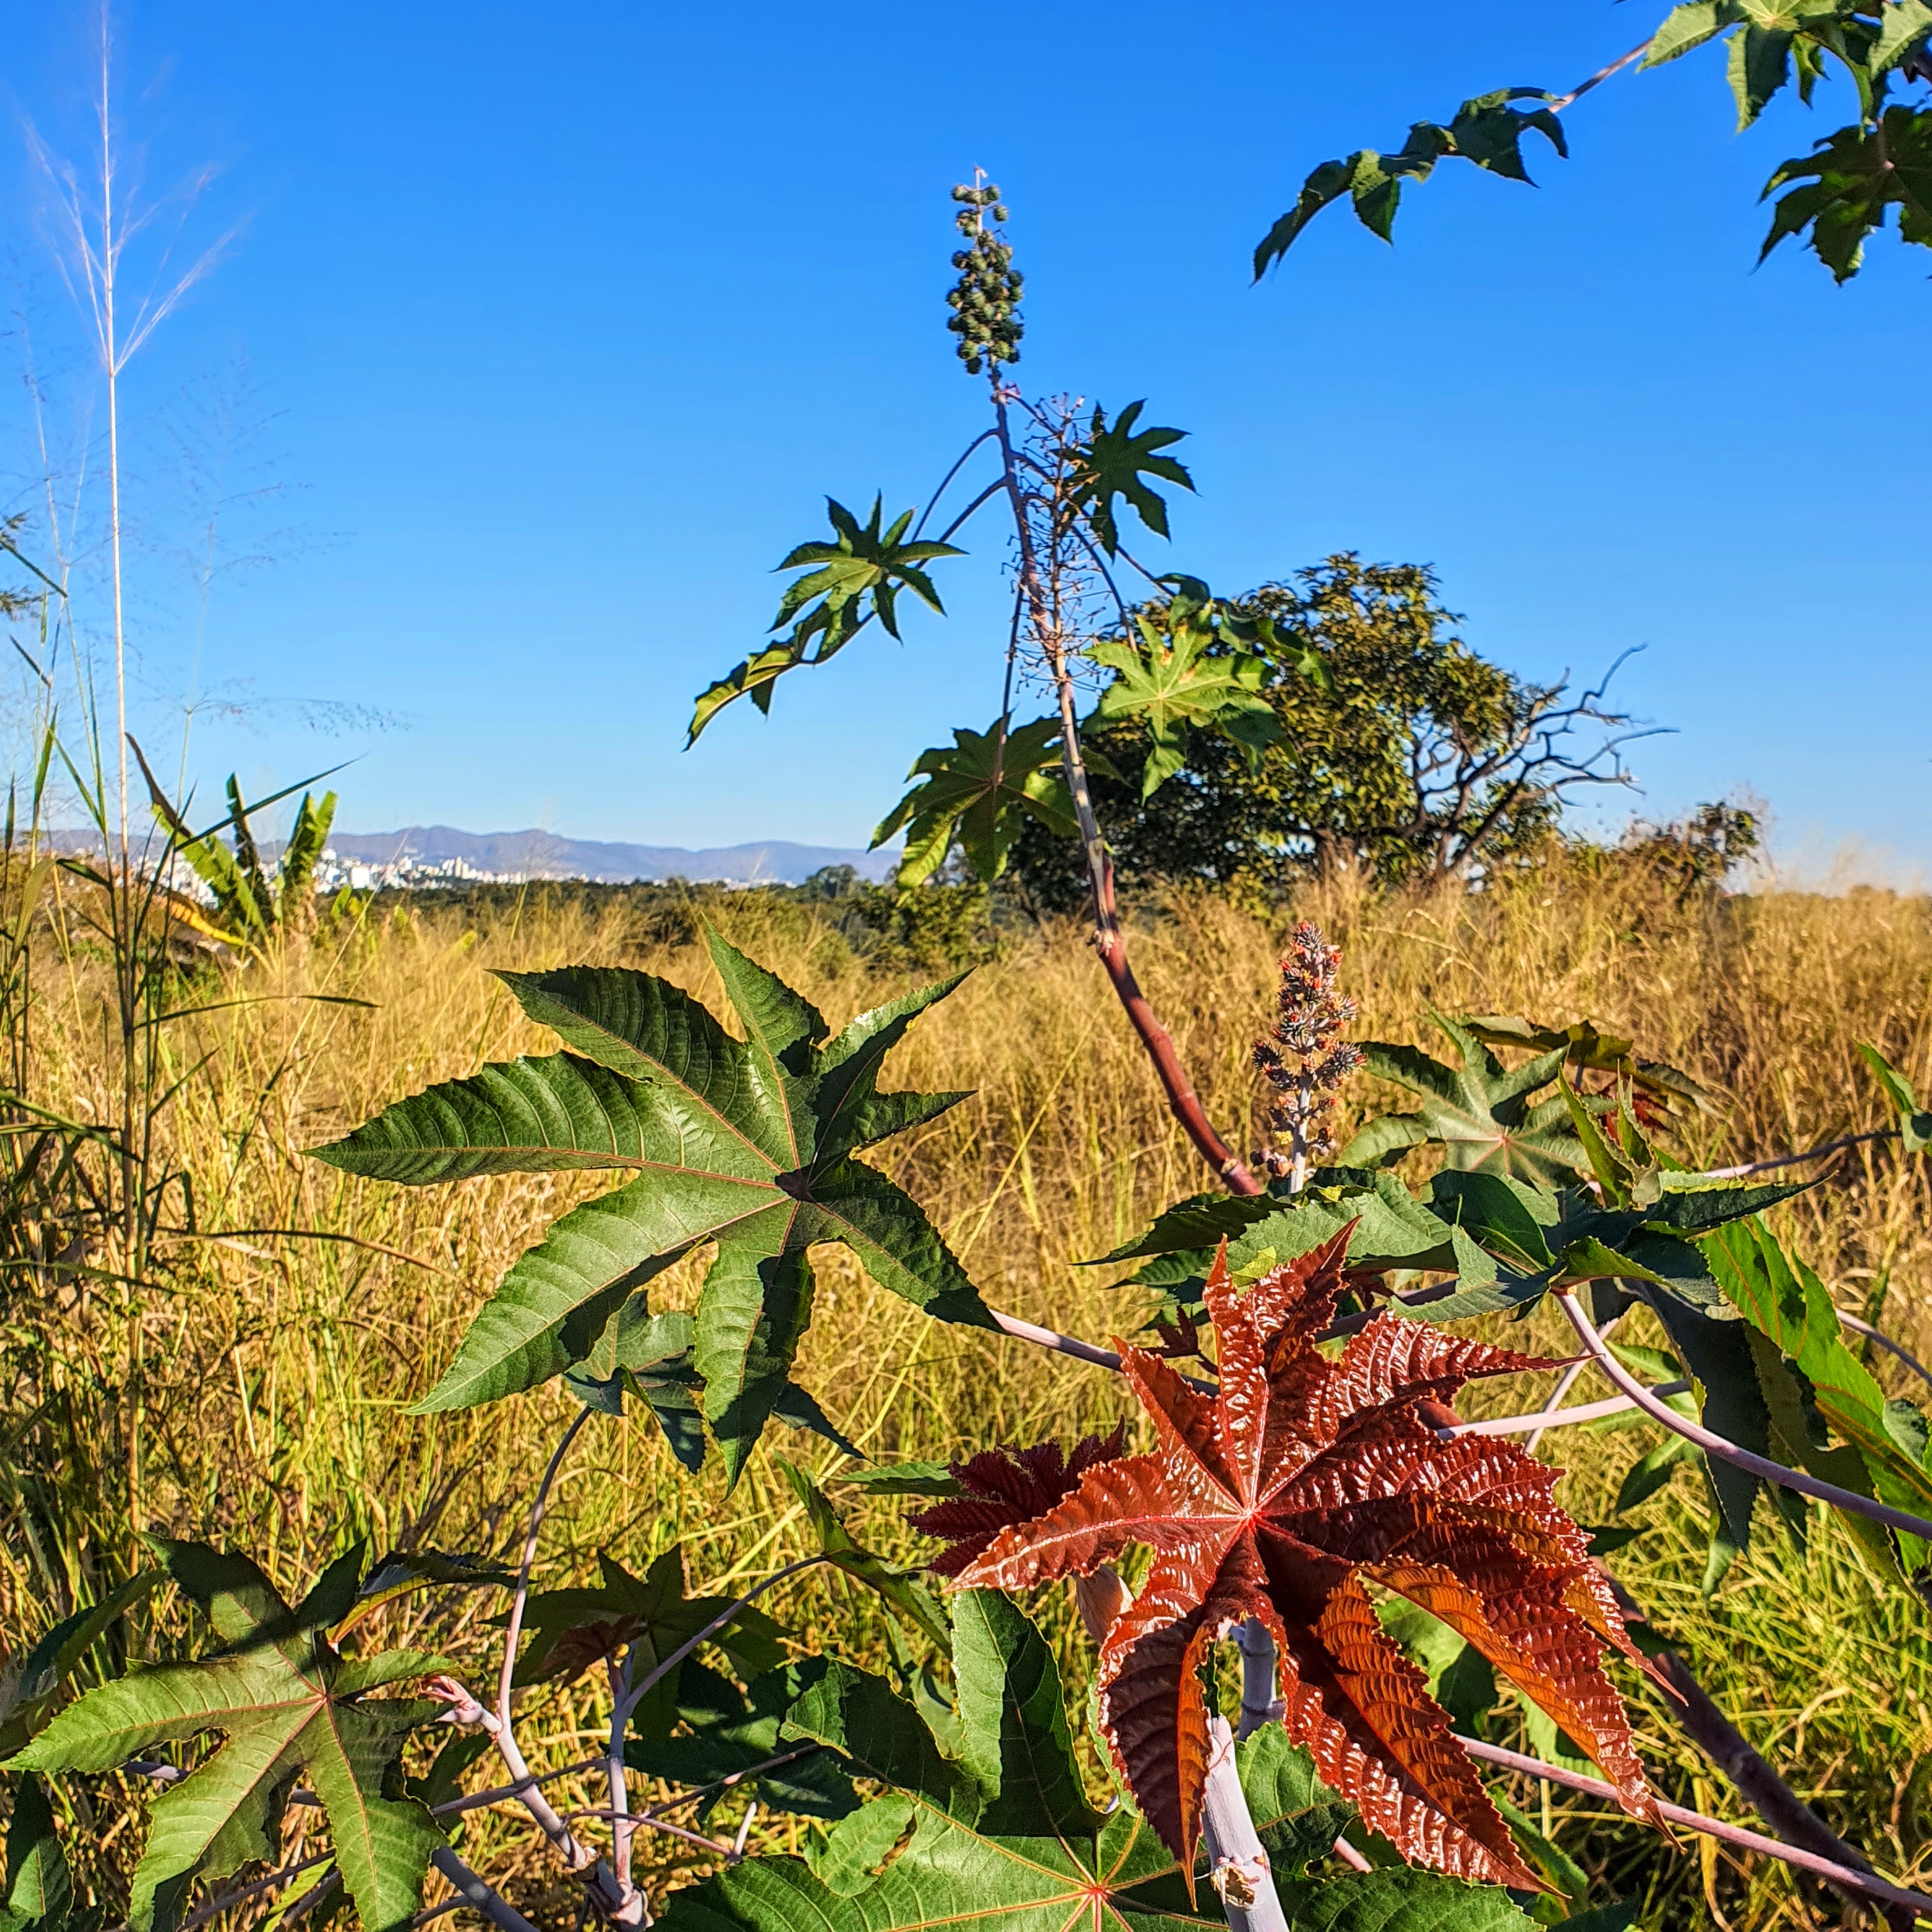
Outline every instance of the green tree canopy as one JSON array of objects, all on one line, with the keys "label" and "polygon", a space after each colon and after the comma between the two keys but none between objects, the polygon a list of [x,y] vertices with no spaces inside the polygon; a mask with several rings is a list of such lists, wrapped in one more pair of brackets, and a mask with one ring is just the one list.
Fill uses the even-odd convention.
[{"label": "green tree canopy", "polygon": [[[1197,734],[1179,771],[1142,799],[1148,740],[1138,728],[1104,725],[1105,697],[1090,736],[1116,776],[1096,761],[1093,784],[1120,874],[1130,881],[1195,878],[1272,892],[1306,872],[1358,872],[1387,882],[1428,875],[1466,877],[1520,855],[1549,836],[1568,792],[1582,786],[1628,783],[1619,754],[1630,720],[1606,707],[1601,687],[1576,695],[1565,680],[1539,686],[1489,662],[1463,640],[1426,566],[1370,564],[1347,551],[1231,601],[1242,615],[1270,620],[1252,646],[1268,668],[1260,691],[1280,724],[1280,736],[1258,753],[1221,735]],[[1084,890],[1076,854],[1031,826],[1018,838],[1013,860],[1023,890],[1042,908],[1072,908]],[[1319,682],[1298,670],[1312,648],[1328,675]]]}]

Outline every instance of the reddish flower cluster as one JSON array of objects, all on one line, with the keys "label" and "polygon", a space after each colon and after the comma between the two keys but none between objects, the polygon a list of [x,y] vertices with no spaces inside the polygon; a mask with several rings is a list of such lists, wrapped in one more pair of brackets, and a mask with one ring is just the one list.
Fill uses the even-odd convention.
[{"label": "reddish flower cluster", "polygon": [[1334,1146],[1330,1128],[1336,1088],[1363,1064],[1360,1048],[1336,1036],[1358,1012],[1358,1003],[1335,991],[1342,949],[1328,944],[1318,926],[1305,920],[1297,926],[1281,968],[1277,1024],[1253,1049],[1254,1062],[1280,1096],[1270,1113],[1270,1124],[1288,1140],[1289,1154],[1265,1154],[1258,1157],[1279,1178],[1292,1172],[1295,1162],[1327,1154]]}]

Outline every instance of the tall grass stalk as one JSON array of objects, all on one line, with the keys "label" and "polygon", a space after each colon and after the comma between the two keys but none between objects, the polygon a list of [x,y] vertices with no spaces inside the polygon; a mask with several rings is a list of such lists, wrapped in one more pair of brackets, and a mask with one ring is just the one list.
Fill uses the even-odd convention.
[{"label": "tall grass stalk", "polygon": [[[158,889],[152,839],[135,850],[129,788],[128,640],[123,469],[124,379],[132,363],[182,298],[213,267],[231,238],[224,235],[178,272],[172,265],[180,229],[162,245],[153,279],[137,293],[128,289],[130,244],[158,220],[165,204],[138,202],[124,185],[114,111],[114,44],[110,14],[104,0],[99,16],[94,182],[89,184],[35,134],[29,140],[61,215],[67,246],[58,260],[93,340],[105,404],[108,598],[114,696],[112,752],[106,755],[91,668],[70,607],[62,602],[79,689],[84,758],[61,754],[100,842],[101,872],[84,883],[79,917],[96,930],[112,961],[111,984],[103,1010],[114,1033],[115,1090],[95,1120],[114,1125],[106,1164],[115,1170],[108,1192],[91,1202],[104,1238],[97,1274],[118,1291],[122,1348],[118,1380],[126,1412],[118,1417],[128,1518],[137,1532],[142,1516],[148,1253],[158,1186],[153,1166],[155,1117],[170,1096],[163,1080],[162,1012],[158,1003],[170,940],[168,896]],[[174,197],[183,224],[208,178],[206,171],[190,178]],[[50,536],[59,540],[49,467]]]}]

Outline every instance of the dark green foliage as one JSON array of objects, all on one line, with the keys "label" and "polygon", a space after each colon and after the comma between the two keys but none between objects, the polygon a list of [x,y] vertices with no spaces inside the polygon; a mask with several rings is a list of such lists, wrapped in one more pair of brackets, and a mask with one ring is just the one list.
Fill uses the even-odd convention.
[{"label": "dark green foliage", "polygon": [[351,1607],[332,1632],[332,1639],[339,1644],[346,1634],[378,1609],[404,1597],[436,1588],[514,1588],[514,1573],[476,1555],[450,1555],[427,1549],[392,1552],[376,1562],[362,1581]]},{"label": "dark green foliage", "polygon": [[914,1570],[890,1562],[864,1548],[854,1539],[822,1491],[795,1465],[782,1460],[781,1466],[803,1507],[815,1541],[832,1565],[880,1596],[892,1611],[926,1641],[945,1650],[951,1642],[945,1613]]},{"label": "dark green foliage", "polygon": [[922,884],[940,868],[956,842],[968,866],[988,885],[1004,872],[1012,844],[1029,818],[1058,839],[1077,837],[1078,829],[1062,770],[1060,720],[1048,716],[1016,728],[1003,717],[983,733],[956,728],[953,748],[929,748],[915,760],[908,775],[920,779],[877,828],[870,842],[874,850],[904,828],[908,836],[897,880],[903,890]]},{"label": "dark green foliage", "polygon": [[[992,1325],[976,1292],[916,1204],[855,1154],[937,1116],[963,1096],[878,1093],[882,1061],[917,1016],[958,983],[940,982],[858,1018],[836,1040],[814,1007],[712,933],[711,955],[748,1038],[736,1040],[682,990],[644,973],[606,968],[501,975],[532,1018],[556,1030],[574,1052],[500,1065],[399,1102],[317,1156],[350,1172],[419,1185],[489,1174],[578,1168],[632,1170],[628,1184],[568,1212],[509,1270],[424,1407],[464,1407],[526,1389],[582,1362],[601,1380],[626,1365],[598,1346],[622,1310],[642,1321],[639,1293],[651,1278],[701,1243],[716,1243],[692,1333],[690,1366],[704,1381],[703,1412],[734,1480],[790,1387],[790,1366],[810,1318],[814,1290],[808,1250],[817,1241],[844,1243],[880,1282],[941,1319]],[[671,1354],[659,1332],[644,1329],[638,1345],[661,1364]]]},{"label": "dark green foliage", "polygon": [[7,1836],[4,1897],[0,1900],[0,1932],[58,1932],[67,1925],[72,1898],[72,1877],[56,1831],[52,1808],[45,1789],[38,1778],[26,1774],[12,1780],[13,1810]]},{"label": "dark green foliage", "polygon": [[[1750,1409],[1752,1431],[1775,1444],[1768,1452],[1789,1466],[1802,1467],[1836,1485],[1920,1514],[1932,1513],[1932,1468],[1923,1417],[1909,1404],[1890,1399],[1847,1346],[1829,1293],[1812,1269],[1784,1250],[1762,1223],[1755,1220],[1717,1229],[1702,1242],[1713,1278],[1740,1320],[1726,1325],[1738,1337],[1725,1375],[1732,1402]],[[1917,1571],[1932,1554],[1922,1542],[1846,1514],[1841,1518],[1885,1574]],[[1702,1382],[1710,1379],[1694,1360],[1691,1366]]]},{"label": "dark green foliage", "polygon": [[1168,427],[1136,428],[1144,399],[1128,404],[1110,428],[1102,409],[1096,405],[1084,448],[1076,460],[1070,502],[1072,514],[1085,516],[1096,539],[1111,556],[1119,550],[1120,540],[1114,508],[1115,498],[1124,498],[1146,527],[1164,538],[1168,534],[1166,500],[1143,479],[1151,476],[1192,491],[1194,487],[1190,472],[1177,459],[1158,453],[1184,438],[1186,432]]},{"label": "dark green foliage", "polygon": [[[662,1432],[678,1462],[694,1474],[704,1466],[708,1445],[702,1419],[706,1380],[696,1366],[694,1318],[687,1312],[650,1312],[647,1294],[640,1291],[624,1304],[584,1360],[563,1372],[566,1384],[584,1405],[608,1414],[622,1414],[626,1395],[640,1400]],[[772,1418],[819,1436],[856,1460],[860,1453],[831,1422],[811,1394],[788,1378],[772,1406]]]},{"label": "dark green foliage", "polygon": [[1767,199],[1782,189],[1760,258],[1787,238],[1810,231],[1809,244],[1840,284],[1857,274],[1868,238],[1884,225],[1889,208],[1897,207],[1899,238],[1906,242],[1932,247],[1932,112],[1893,105],[1870,127],[1846,127],[1820,140],[1812,156],[1786,160],[1773,173],[1764,191]]},{"label": "dark green foliage", "polygon": [[1460,1022],[1432,1012],[1431,1017],[1456,1051],[1460,1064],[1453,1068],[1403,1044],[1363,1042],[1364,1063],[1369,1073],[1416,1093],[1423,1104],[1415,1113],[1383,1116],[1366,1123],[1337,1156],[1340,1165],[1372,1166],[1424,1142],[1441,1144],[1445,1165],[1453,1169],[1484,1171],[1550,1184],[1585,1167],[1586,1156],[1561,1094],[1537,1102],[1535,1094],[1561,1079],[1568,1051],[1562,1047],[1506,1071],[1492,1051]]},{"label": "dark green foliage", "polygon": [[351,1610],[362,1574],[359,1550],[338,1558],[292,1610],[250,1559],[200,1544],[149,1538],[174,1582],[207,1612],[218,1643],[198,1660],[157,1666],[94,1688],[67,1708],[4,1767],[13,1771],[108,1772],[142,1750],[218,1731],[225,1742],[154,1803],[146,1852],[135,1873],[128,1920],[136,1932],[175,1922],[193,1880],[229,1876],[245,1864],[277,1857],[289,1795],[300,1777],[320,1798],[345,1887],[368,1932],[396,1932],[420,1907],[424,1871],[443,1838],[420,1803],[399,1794],[400,1758],[410,1734],[442,1714],[440,1703],[369,1694],[444,1668],[442,1659],[405,1651],[360,1659],[344,1657],[327,1634]]},{"label": "dark green foliage", "polygon": [[135,1574],[97,1604],[77,1610],[49,1629],[21,1659],[16,1672],[0,1678],[0,1758],[20,1750],[50,1720],[76,1670],[130,1609],[145,1600],[165,1579],[162,1570],[147,1568]]},{"label": "dark green foliage", "polygon": [[[958,1732],[943,1743],[916,1709],[880,1678],[833,1662],[795,1700],[778,1737],[814,1744],[886,1790],[814,1842],[806,1858],[758,1858],[672,1895],[658,1922],[671,1932],[898,1932],[944,1924],[1009,1932],[1062,1932],[1070,1924],[1103,1924],[1124,1932],[1168,1932],[1226,1923],[1214,1893],[1203,1883],[1194,1900],[1175,1862],[1124,1796],[1108,1813],[1096,1812],[1084,1792],[1053,1657],[1028,1618],[998,1592],[963,1592],[954,1602],[952,1647],[958,1686]],[[1245,1795],[1277,1879],[1295,1901],[1291,1923],[1358,1932],[1394,1924],[1442,1932],[1515,1932],[1528,1924],[1503,1894],[1399,1868],[1375,1874],[1372,1887],[1326,1877],[1294,1883],[1326,1855],[1353,1810],[1320,1785],[1307,1756],[1271,1726],[1241,1745],[1238,1760]]]},{"label": "dark green foliage", "polygon": [[[1270,625],[1263,632],[1216,603],[1204,586],[1192,579],[1175,579],[1174,593],[1163,605],[1136,614],[1133,635],[1101,640],[1090,648],[1092,660],[1114,674],[1088,722],[1100,731],[1137,719],[1144,726],[1149,747],[1142,766],[1142,802],[1185,764],[1196,730],[1211,727],[1245,753],[1251,775],[1258,775],[1266,752],[1283,741],[1282,728],[1263,691],[1280,650]],[[1295,668],[1303,676],[1322,676],[1319,655],[1306,650]],[[1273,658],[1253,647],[1263,642],[1274,652]]]},{"label": "dark green foliage", "polygon": [[785,1714],[828,1668],[824,1659],[782,1665],[752,1676],[742,1689],[713,1670],[688,1660],[681,1666],[673,1720],[679,1728],[634,1726],[624,1752],[629,1768],[674,1784],[708,1790],[697,1814],[701,1820],[728,1791],[792,1815],[830,1820],[841,1819],[858,1810],[861,1803],[844,1764],[837,1756],[809,1741],[780,1738]]},{"label": "dark green foliage", "polygon": [[922,566],[934,560],[963,554],[948,544],[907,538],[914,513],[909,509],[882,530],[882,500],[877,496],[868,521],[862,528],[850,511],[833,499],[826,499],[835,541],[802,543],[789,553],[777,568],[807,572],[788,586],[770,628],[776,633],[791,625],[788,635],[762,647],[698,697],[686,742],[693,743],[718,710],[748,693],[761,712],[769,712],[776,678],[799,665],[822,664],[833,656],[874,617],[897,639],[896,598],[901,590],[908,590],[934,611],[944,612],[938,594]]},{"label": "dark green foliage", "polygon": [[1256,249],[1252,268],[1257,280],[1281,257],[1321,211],[1346,195],[1351,198],[1358,220],[1385,241],[1389,241],[1404,179],[1426,180],[1441,159],[1457,157],[1505,178],[1530,183],[1520,145],[1526,132],[1543,134],[1559,155],[1568,156],[1567,144],[1561,124],[1549,106],[1556,97],[1537,88],[1513,88],[1467,100],[1448,125],[1424,122],[1412,124],[1402,148],[1391,154],[1364,148],[1342,160],[1324,163],[1310,172],[1293,208],[1281,217]]},{"label": "dark green foliage", "polygon": [[[1371,564],[1347,552],[1213,608],[1222,640],[1208,651],[1246,718],[1256,698],[1273,713],[1274,728],[1148,738],[1127,722],[1124,699],[1105,696],[1083,732],[1119,774],[1094,776],[1094,793],[1124,885],[1196,879],[1274,899],[1307,872],[1353,873],[1390,884],[1430,876],[1467,876],[1533,858],[1551,834],[1564,797],[1580,785],[1618,782],[1615,734],[1625,721],[1597,699],[1526,683],[1478,656],[1456,632],[1460,620],[1440,604],[1434,573],[1420,566]],[[1016,844],[1013,867],[1027,894],[1043,907],[1071,910],[1082,890],[1076,852],[1028,827]],[[1568,740],[1594,726],[1604,734],[1594,744],[1572,749]],[[1162,626],[1165,606],[1155,604],[1140,614]]]},{"label": "dark green foliage", "polygon": [[[637,1683],[732,1606],[732,1598],[687,1595],[682,1546],[674,1545],[654,1560],[642,1579],[632,1575],[607,1552],[599,1552],[600,1584],[532,1594],[527,1602],[525,1627],[530,1640],[517,1664],[514,1681],[520,1687],[554,1681],[568,1683],[598,1666],[614,1670],[620,1656],[626,1660],[628,1681]],[[785,1659],[782,1628],[754,1606],[740,1609],[707,1640],[740,1676],[752,1679],[778,1669]],[[685,1701],[687,1680],[710,1679],[706,1666],[688,1658],[661,1678],[633,1711],[630,1727],[633,1736],[647,1740],[666,1737],[677,1721]]]},{"label": "dark green foliage", "polygon": [[[1739,129],[1753,126],[1771,100],[1795,80],[1799,98],[1809,106],[1819,80],[1835,70],[1853,83],[1859,118],[1818,140],[1814,154],[1781,164],[1765,188],[1766,199],[1782,190],[1760,260],[1790,236],[1803,236],[1840,284],[1860,268],[1864,243],[1896,206],[1901,241],[1932,247],[1932,112],[1886,103],[1888,91],[1901,80],[1932,80],[1932,6],[1924,0],[1684,0],[1634,53],[1562,98],[1534,88],[1509,88],[1466,103],[1449,126],[1418,122],[1400,153],[1386,157],[1370,149],[1319,166],[1308,177],[1294,206],[1280,218],[1255,251],[1256,279],[1281,257],[1322,209],[1348,194],[1363,224],[1388,240],[1403,179],[1425,179],[1438,160],[1456,154],[1492,172],[1527,182],[1520,147],[1523,131],[1532,127],[1568,154],[1557,113],[1641,53],[1641,68],[1655,68],[1711,43],[1723,42]],[[1519,100],[1546,104],[1519,110]]]},{"label": "dark green foliage", "polygon": [[1858,1051],[1880,1084],[1888,1101],[1896,1111],[1902,1150],[1908,1154],[1923,1153],[1932,1144],[1932,1111],[1921,1107],[1912,1084],[1870,1043],[1859,1042]]}]

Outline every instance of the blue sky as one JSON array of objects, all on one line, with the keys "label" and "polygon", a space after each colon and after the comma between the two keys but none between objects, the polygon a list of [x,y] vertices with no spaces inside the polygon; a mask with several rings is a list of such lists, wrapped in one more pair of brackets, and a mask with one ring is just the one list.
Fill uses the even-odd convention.
[{"label": "blue sky", "polygon": [[[1256,289],[1248,251],[1312,165],[1504,82],[1567,87],[1626,49],[1664,9],[1592,1],[1329,10],[1244,3],[1008,9],[1012,36],[940,7],[516,8],[487,0],[305,9],[152,0],[118,14],[119,99],[130,150],[157,194],[204,163],[219,172],[181,225],[178,260],[241,224],[221,262],[168,319],[126,377],[137,728],[176,756],[184,693],[200,694],[188,764],[206,796],[232,766],[257,790],[340,760],[346,828],[429,820],[692,844],[767,836],[862,844],[920,748],[997,710],[1003,593],[993,528],[946,580],[950,620],[913,620],[903,649],[869,633],[826,670],[787,680],[770,720],[739,706],[682,754],[690,696],[758,642],[776,601],[777,558],[822,525],[821,496],[902,507],[924,496],[984,407],[944,334],[950,184],[984,165],[1006,189],[1028,293],[1023,379],[1185,427],[1199,495],[1176,505],[1172,563],[1232,590],[1342,548],[1434,565],[1473,644],[1528,676],[1592,673],[1640,644],[1616,686],[1630,710],[1675,731],[1634,748],[1644,794],[1609,806],[1657,818],[1748,788],[1771,805],[1782,848],[1812,860],[1854,841],[1876,871],[1929,861],[1923,464],[1932,406],[1923,371],[1932,258],[1886,242],[1846,289],[1790,246],[1754,274],[1763,178],[1836,120],[1780,101],[1756,131],[1736,135],[1718,54],[1615,80],[1567,115],[1575,158],[1536,155],[1534,191],[1451,165],[1407,199],[1391,250],[1335,210]],[[32,509],[41,467],[18,374],[31,350],[62,475],[100,440],[82,336],[54,262],[45,196],[15,133],[4,201],[16,314],[0,414],[8,496]],[[68,154],[85,148],[95,11],[61,1],[16,22],[8,67],[13,118]],[[224,568],[204,608],[190,562],[216,496]],[[86,554],[76,605],[98,623],[99,576]]]}]

